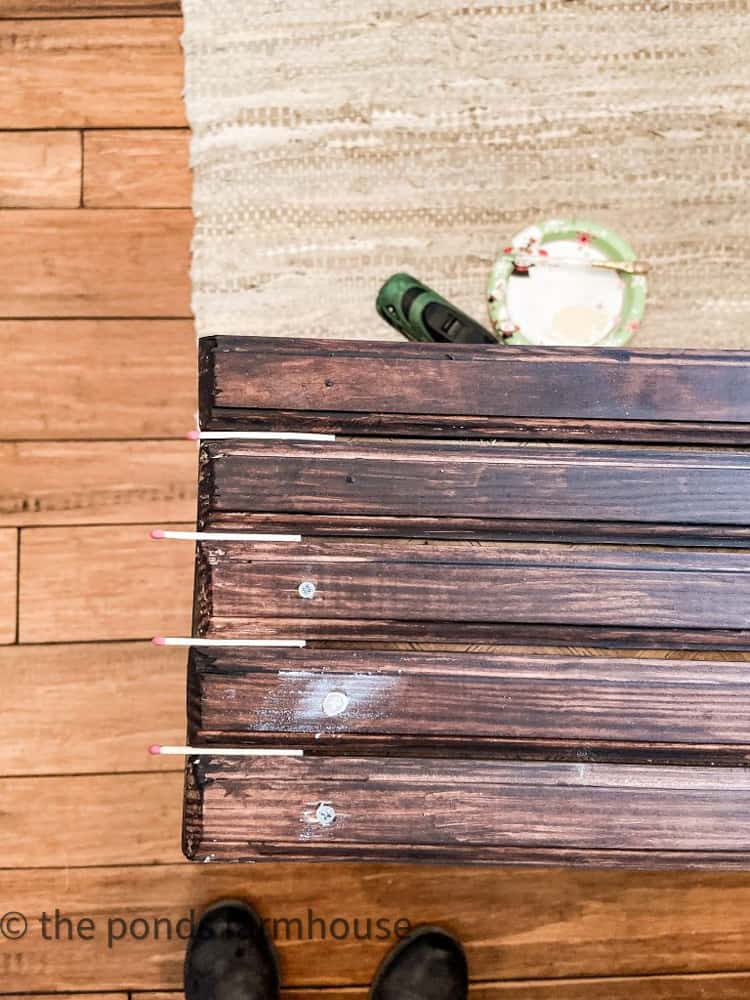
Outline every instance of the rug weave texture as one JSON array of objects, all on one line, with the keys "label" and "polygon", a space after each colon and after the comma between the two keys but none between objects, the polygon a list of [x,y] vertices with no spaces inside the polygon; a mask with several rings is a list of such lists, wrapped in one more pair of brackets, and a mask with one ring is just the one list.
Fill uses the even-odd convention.
[{"label": "rug weave texture", "polygon": [[374,313],[374,294],[389,273],[408,270],[486,324],[485,287],[494,256],[518,229],[547,217],[582,217],[613,227],[653,266],[645,324],[630,344],[643,347],[750,348],[749,214],[750,206],[750,4],[739,0],[687,0],[649,3],[606,0],[458,4],[447,0],[183,0],[187,106],[194,185],[193,306],[199,335],[245,334],[399,339]]}]

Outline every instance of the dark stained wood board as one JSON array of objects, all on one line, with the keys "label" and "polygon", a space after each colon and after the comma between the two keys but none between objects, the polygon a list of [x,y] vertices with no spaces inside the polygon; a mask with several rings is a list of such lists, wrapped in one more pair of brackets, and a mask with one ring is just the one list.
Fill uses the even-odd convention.
[{"label": "dark stained wood board", "polygon": [[[188,737],[193,745],[304,749],[304,757],[247,759],[212,756],[187,761],[183,848],[196,860],[338,858],[673,867],[750,867],[750,704],[746,663],[575,656],[577,646],[721,650],[750,650],[750,401],[747,354],[688,354],[452,348],[446,346],[223,338],[200,343],[201,428],[221,435],[201,443],[198,526],[203,531],[298,531],[301,541],[274,542],[208,538],[197,543],[193,634],[213,640],[304,638],[305,649],[192,648],[188,660]],[[237,432],[329,432],[334,441],[239,440]],[[472,643],[571,646],[568,653],[470,652]],[[452,651],[388,649],[440,643]]]},{"label": "dark stained wood board", "polygon": [[200,341],[200,420],[204,430],[248,429],[315,430],[357,434],[454,435],[521,438],[656,441],[674,443],[750,443],[750,369],[747,352],[685,352],[604,350],[394,343],[342,342],[264,338],[223,337]]},{"label": "dark stained wood board", "polygon": [[750,542],[750,527],[709,524],[639,523],[612,521],[574,521],[527,518],[425,518],[375,517],[348,515],[235,512],[212,512],[204,508],[205,516],[199,520],[199,527],[204,530],[251,532],[255,533],[276,532],[300,534],[308,538],[331,537],[369,538],[375,537],[439,539],[448,540],[547,541],[565,543],[591,543],[649,545],[653,544],[706,547],[746,547]]},{"label": "dark stained wood board", "polygon": [[451,857],[473,862],[590,862],[592,854],[599,863],[643,863],[644,851],[659,865],[728,867],[746,864],[750,845],[750,769],[618,765],[550,762],[338,757],[243,759],[208,757],[187,766],[187,812],[183,843],[189,857],[199,860],[256,860],[280,853],[287,857],[388,858],[408,854],[425,860]]},{"label": "dark stained wood board", "polygon": [[556,759],[646,761],[745,765],[750,759],[750,671],[747,663],[576,657],[572,656],[359,650],[192,649],[190,655],[188,704],[190,745],[302,745],[308,752],[336,754],[463,753]]},{"label": "dark stained wood board", "polygon": [[257,515],[276,513],[277,524],[266,516],[267,531],[290,525],[306,534],[380,535],[408,534],[447,537],[536,536],[605,539],[626,531],[631,538],[649,541],[698,540],[699,544],[743,543],[750,540],[750,452],[740,448],[709,449],[624,446],[441,442],[410,440],[338,440],[334,442],[208,441],[201,446],[200,523],[205,527],[256,528]]},{"label": "dark stained wood board", "polygon": [[[436,542],[391,539],[379,541],[320,540],[297,543],[200,542],[195,617],[202,635],[217,636],[231,634],[253,636],[257,620],[282,619],[295,636],[305,637],[312,622],[350,622],[360,630],[362,639],[375,638],[392,623],[403,623],[407,638],[426,641],[444,638],[431,624],[448,623],[458,641],[490,641],[493,625],[541,625],[553,630],[570,626],[646,631],[651,629],[674,630],[674,645],[679,646],[681,630],[703,633],[706,648],[720,641],[723,629],[742,634],[750,647],[750,551],[508,543]],[[313,598],[302,598],[297,588],[305,581],[315,584]],[[337,638],[335,623],[328,638]],[[377,635],[367,631],[374,622]]]}]

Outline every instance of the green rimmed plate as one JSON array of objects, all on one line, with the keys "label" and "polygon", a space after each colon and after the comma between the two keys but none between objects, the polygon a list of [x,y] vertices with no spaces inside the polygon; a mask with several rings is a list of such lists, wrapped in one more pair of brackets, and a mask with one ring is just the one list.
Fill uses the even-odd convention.
[{"label": "green rimmed plate", "polygon": [[[592,267],[590,262],[599,260],[634,261],[635,254],[627,242],[606,227],[584,220],[549,220],[539,224],[529,226],[517,233],[497,258],[488,282],[488,312],[494,328],[508,344],[547,346],[620,346],[626,343],[640,327],[645,307],[647,288],[646,277]],[[531,259],[534,266],[518,269],[517,260],[526,262]]]}]

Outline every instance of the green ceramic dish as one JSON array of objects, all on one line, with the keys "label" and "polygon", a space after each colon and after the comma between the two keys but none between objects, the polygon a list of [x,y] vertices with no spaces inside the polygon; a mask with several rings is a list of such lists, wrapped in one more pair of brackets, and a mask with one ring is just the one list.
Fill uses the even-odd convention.
[{"label": "green ceramic dish", "polygon": [[[498,256],[488,282],[488,311],[493,327],[506,343],[521,345],[620,346],[626,343],[640,327],[645,307],[647,284],[644,276],[624,274],[585,266],[587,260],[635,260],[634,251],[620,236],[600,225],[585,220],[549,220],[521,230]],[[543,263],[558,261],[553,267],[535,267],[533,276],[520,276],[513,262],[518,255],[538,256]]]}]

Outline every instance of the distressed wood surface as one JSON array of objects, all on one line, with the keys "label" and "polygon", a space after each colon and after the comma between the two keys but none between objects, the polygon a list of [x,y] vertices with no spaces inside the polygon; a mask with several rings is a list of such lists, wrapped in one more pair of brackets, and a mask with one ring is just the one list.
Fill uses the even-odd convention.
[{"label": "distressed wood surface", "polygon": [[747,443],[750,438],[750,370],[747,352],[641,352],[548,348],[475,347],[432,344],[380,344],[259,338],[220,337],[201,340],[201,427],[214,430],[266,428],[332,431],[340,433],[468,436],[651,440],[673,443]]},{"label": "distressed wood surface", "polygon": [[395,441],[391,442],[261,443],[213,441],[202,444],[202,521],[211,524],[215,514],[275,512],[348,518],[346,524],[362,524],[357,531],[377,533],[380,519],[388,518],[417,535],[412,518],[428,519],[428,525],[441,524],[446,535],[452,525],[469,534],[476,518],[479,534],[492,532],[492,521],[555,521],[563,532],[570,522],[620,522],[652,526],[653,537],[680,535],[680,525],[709,525],[715,529],[708,534],[715,545],[721,542],[720,524],[735,526],[745,541],[750,520],[750,455],[741,449],[693,450],[658,448],[489,444],[477,445]]},{"label": "distressed wood surface", "polygon": [[0,415],[0,440],[180,438],[194,425],[195,393],[195,348],[190,320],[110,320],[106,319],[62,320],[28,320],[0,320],[0,349],[4,358],[4,406]]},{"label": "distressed wood surface", "polygon": [[[305,638],[308,649],[278,653],[191,651],[188,700],[191,742],[201,745],[253,744],[305,748],[305,758],[254,761],[198,757],[186,765],[184,848],[190,859],[410,858],[536,864],[747,867],[750,777],[745,662],[729,665],[723,675],[708,663],[501,654],[373,651],[352,644],[520,642],[750,649],[749,471],[741,444],[750,428],[747,355],[446,349],[443,345],[359,345],[222,338],[202,342],[200,353],[201,426],[229,433],[227,438],[202,443],[198,523],[211,530],[296,527],[304,538],[291,543],[208,540],[199,543],[193,623],[198,635],[219,638]],[[232,430],[333,430],[335,442],[232,441]],[[496,436],[499,422],[523,443],[458,440]],[[595,444],[617,434],[626,444]],[[549,443],[581,436],[581,444]]]},{"label": "distressed wood surface", "polygon": [[[106,127],[184,127],[185,117],[181,94],[183,72],[179,40],[182,23],[179,18],[97,18],[87,19],[0,20],[0,48],[3,52],[3,86],[0,90],[0,129],[28,129]],[[87,263],[95,264],[94,254]]]},{"label": "distressed wood surface", "polygon": [[[715,654],[718,658],[733,659],[748,652],[748,631],[725,629],[708,632],[704,629],[629,628],[625,627],[472,622],[468,627],[451,621],[423,623],[389,620],[375,621],[307,618],[302,626],[300,618],[272,618],[256,613],[252,618],[215,619],[208,635],[213,638],[304,638],[316,645],[335,643],[357,644],[362,642],[390,646],[395,643],[406,648],[438,645],[459,649],[484,647],[527,646],[543,651],[546,647],[583,649],[586,655],[608,649],[633,651],[645,655],[657,655],[657,651],[666,658],[683,653]],[[203,629],[205,622],[199,618],[198,627]]]},{"label": "distressed wood surface", "polygon": [[750,759],[750,677],[747,663],[573,657],[559,654],[543,656],[332,650],[208,650],[195,648],[190,652],[188,709],[191,745],[282,743],[320,753],[418,753],[420,749],[452,755],[488,754],[556,759],[669,762],[745,765]]},{"label": "distressed wood surface", "polygon": [[[189,543],[152,542],[148,536],[151,525],[33,528],[23,529],[21,535],[21,565],[19,599],[20,642],[25,643],[133,639],[146,639],[158,634],[188,634],[190,625],[190,593],[192,584],[193,550]],[[174,525],[189,530],[193,524]]]},{"label": "distressed wood surface", "polygon": [[82,171],[81,136],[76,132],[49,131],[45,132],[0,132],[0,208],[72,208],[80,205]]},{"label": "distressed wood surface", "polygon": [[332,758],[322,756],[257,760],[211,757],[194,760],[187,769],[184,847],[190,859],[250,860],[282,854],[287,857],[396,858],[406,850],[412,858],[448,858],[470,862],[565,863],[643,865],[646,850],[650,866],[746,867],[750,840],[750,770],[743,768],[675,767],[426,758]]},{"label": "distressed wood surface", "polygon": [[0,644],[11,643],[16,640],[17,593],[18,563],[17,559],[18,545],[18,532],[13,529],[1,529],[0,534]]},{"label": "distressed wood surface", "polygon": [[192,219],[188,210],[110,210],[105,220],[99,210],[17,210],[0,213],[0,293],[3,318],[70,317],[189,317],[189,248]]},{"label": "distressed wood surface", "polygon": [[746,526],[668,524],[595,521],[562,521],[532,518],[425,518],[373,517],[349,515],[263,514],[252,512],[231,513],[211,511],[206,504],[200,522],[201,528],[221,531],[274,532],[300,534],[308,538],[349,536],[361,538],[375,537],[440,539],[449,540],[547,541],[563,543],[653,544],[670,545],[745,547],[750,539],[750,528]]},{"label": "distressed wood surface", "polygon": [[86,131],[83,135],[84,166],[82,198],[84,206],[92,208],[142,208],[161,207],[180,208],[189,207],[191,196],[191,180],[188,162],[189,133],[185,130],[122,130]]},{"label": "distressed wood surface", "polygon": [[13,646],[0,649],[0,675],[5,703],[14,709],[6,713],[0,735],[0,777],[45,774],[65,775],[72,774],[174,770],[174,760],[164,757],[144,758],[144,748],[156,741],[180,744],[185,733],[184,710],[185,658],[183,649],[159,649],[148,642],[120,642],[39,645],[30,647]]},{"label": "distressed wood surface", "polygon": [[155,523],[183,521],[192,518],[195,508],[195,449],[186,441],[144,441],[33,442],[0,443],[0,467],[7,476],[0,490],[0,525],[35,526],[142,522],[151,517]]},{"label": "distressed wood surface", "polygon": [[[413,639],[441,638],[431,623],[447,623],[458,641],[482,641],[492,629],[481,634],[474,625],[506,624],[560,626],[608,627],[625,630],[674,629],[674,646],[679,647],[681,630],[704,633],[706,646],[719,639],[722,629],[745,633],[750,642],[750,552],[722,551],[502,543],[320,540],[285,544],[200,542],[200,588],[195,600],[202,633],[213,636],[265,616],[297,623],[293,634],[304,636],[307,623],[349,621],[367,637],[370,621],[380,632],[392,622],[409,623]],[[316,587],[313,599],[300,597],[297,586],[309,579]],[[335,624],[329,637],[336,638]]]}]

